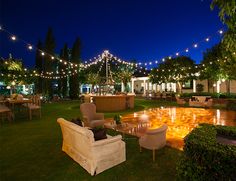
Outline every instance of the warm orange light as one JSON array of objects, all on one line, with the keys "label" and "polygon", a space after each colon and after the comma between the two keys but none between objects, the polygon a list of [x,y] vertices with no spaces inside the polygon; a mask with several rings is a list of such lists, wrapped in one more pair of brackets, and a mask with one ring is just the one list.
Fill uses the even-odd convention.
[{"label": "warm orange light", "polygon": [[168,124],[167,137],[167,144],[175,148],[182,149],[184,144],[183,140],[186,135],[201,123],[217,124],[221,125],[236,126],[236,122],[233,120],[236,116],[236,112],[230,111],[210,109],[198,108],[166,108],[162,107],[160,108],[156,108],[130,114],[122,117],[122,122],[130,126],[128,128],[127,125],[123,131],[129,134],[140,136],[144,134],[147,129],[152,129],[160,127],[164,124]]}]

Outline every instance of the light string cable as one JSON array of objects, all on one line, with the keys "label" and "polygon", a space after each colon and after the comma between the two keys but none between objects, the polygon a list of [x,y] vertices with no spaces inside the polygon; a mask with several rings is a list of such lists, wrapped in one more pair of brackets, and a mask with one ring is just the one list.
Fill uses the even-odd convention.
[{"label": "light string cable", "polygon": [[[50,58],[59,60],[59,62],[65,65],[70,64],[72,69],[74,66],[75,68],[79,66],[85,68],[85,69],[91,66],[92,65],[96,64],[103,59],[102,58],[102,57],[105,52],[108,55],[112,58],[120,63],[132,66],[136,66],[136,67],[144,65],[142,66],[144,66],[156,64],[160,63],[161,61],[164,62],[166,58],[167,57],[170,59],[174,56],[172,55],[171,55],[165,57],[158,61],[158,60],[146,62],[133,63],[126,61],[120,59],[115,56],[107,51],[108,52],[105,51],[101,54],[103,55],[99,55],[96,57],[94,57],[94,61],[91,59],[83,64],[77,65],[79,64],[71,63],[70,61],[62,60],[62,59],[55,56],[53,56],[41,50],[24,40],[25,39],[18,38],[13,34],[6,30],[1,27],[0,28],[0,29],[10,35],[12,40],[14,41],[17,39],[18,39],[25,43],[27,46],[29,50],[36,49],[42,53],[40,54],[44,57],[45,53],[52,57]],[[196,48],[198,48],[200,44],[204,42],[208,42],[212,39],[215,34],[222,35],[224,32],[222,28],[215,33],[196,43],[192,44],[192,46],[184,49],[181,51],[179,51],[174,54],[175,57],[179,56],[183,53],[189,53],[190,50]],[[48,73],[46,74],[50,74],[52,73]]]}]

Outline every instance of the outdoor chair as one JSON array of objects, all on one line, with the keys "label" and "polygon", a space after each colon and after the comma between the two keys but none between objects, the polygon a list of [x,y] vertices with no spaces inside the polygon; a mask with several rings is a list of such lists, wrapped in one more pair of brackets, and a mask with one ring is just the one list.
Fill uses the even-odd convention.
[{"label": "outdoor chair", "polygon": [[161,93],[159,92],[157,92],[155,96],[156,99],[160,99],[161,97]]},{"label": "outdoor chair", "polygon": [[185,100],[180,98],[179,95],[175,95],[176,100],[178,105],[182,105],[186,104],[186,101]]},{"label": "outdoor chair", "polygon": [[167,96],[166,92],[162,92],[162,99],[165,99],[166,101]]},{"label": "outdoor chair", "polygon": [[7,106],[3,105],[0,104],[0,116],[3,121],[5,117],[6,118],[9,120],[7,121],[9,121],[13,119],[13,115],[12,112]]},{"label": "outdoor chair", "polygon": [[146,135],[141,136],[139,140],[140,150],[140,152],[142,152],[142,148],[145,148],[153,151],[153,161],[155,161],[155,150],[159,149],[165,146],[166,144],[166,132],[168,127],[165,123],[164,125],[156,129],[148,129],[145,134]]},{"label": "outdoor chair", "polygon": [[40,97],[39,95],[36,95],[32,96],[32,103],[28,103],[23,105],[28,108],[29,114],[29,119],[32,120],[32,113],[34,112],[38,112],[40,119],[41,117],[41,102]]},{"label": "outdoor chair", "polygon": [[96,105],[92,103],[84,103],[80,105],[80,110],[82,114],[83,118],[84,126],[90,127],[92,128],[98,126],[103,126],[104,124],[104,114],[102,113],[96,113]]}]

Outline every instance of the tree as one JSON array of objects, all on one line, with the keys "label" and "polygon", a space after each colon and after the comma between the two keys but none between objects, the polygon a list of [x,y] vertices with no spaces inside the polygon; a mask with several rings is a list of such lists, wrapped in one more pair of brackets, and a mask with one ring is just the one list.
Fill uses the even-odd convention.
[{"label": "tree", "polygon": [[[203,55],[203,60],[201,63],[203,67],[201,71],[200,79],[208,79],[208,83],[213,84],[213,82],[220,80],[226,80],[227,90],[228,93],[230,93],[230,80],[235,79],[236,77],[235,71],[236,67],[236,57],[229,53],[228,56],[225,56],[225,44],[221,43],[220,43],[205,51]],[[208,84],[208,90],[210,85],[209,86]]]},{"label": "tree", "polygon": [[206,79],[210,80],[211,81],[216,81],[222,78],[222,69],[221,71],[219,60],[221,59],[222,55],[219,43],[211,48],[206,50],[207,51],[203,53],[203,60],[201,63],[203,66],[203,70],[202,68],[200,76],[199,78],[203,80]]},{"label": "tree", "polygon": [[[50,55],[54,55],[54,50],[56,45],[55,40],[53,34],[52,28],[49,28],[47,33],[45,43],[44,50],[46,53],[44,60],[44,72],[50,72],[55,71],[56,67],[55,63],[57,63],[53,60],[52,60]],[[45,88],[44,93],[50,97],[51,99],[53,95],[52,83],[52,80],[50,79],[45,79]]]},{"label": "tree", "polygon": [[[42,73],[43,69],[43,59],[41,55],[41,51],[39,51],[43,49],[43,47],[42,43],[39,39],[37,46],[36,52],[35,63],[35,67],[39,75]],[[42,79],[40,76],[36,78],[35,81],[35,92],[38,93],[42,93],[43,91],[43,83],[42,85],[43,81]]]},{"label": "tree", "polygon": [[188,57],[182,56],[174,58],[170,59],[167,59],[166,57],[166,61],[160,64],[159,63],[159,67],[152,70],[149,76],[150,77],[150,81],[153,83],[161,84],[162,83],[172,82],[177,84],[177,92],[181,93],[182,91],[182,84],[190,80],[194,80],[192,79],[196,78],[196,71],[194,63],[194,61]]},{"label": "tree", "polygon": [[98,75],[100,74],[93,73],[89,73],[87,76],[87,82],[92,85],[92,91],[94,91],[94,86],[98,84],[100,84],[101,80],[100,76]]},{"label": "tree", "polygon": [[236,1],[234,0],[212,0],[211,6],[211,10],[212,9],[217,6],[220,10],[219,12],[219,16],[222,21],[222,22],[226,24],[228,28],[228,30],[224,35],[223,43],[227,51],[231,52],[231,54],[235,52],[236,50]]},{"label": "tree", "polygon": [[[77,99],[79,95],[79,84],[81,83],[79,79],[78,72],[79,71],[80,71],[78,67],[77,72],[75,72],[71,77],[70,75],[69,83],[70,87],[69,91],[69,95],[71,99]],[[71,63],[74,63],[79,65],[81,61],[80,57],[81,55],[81,40],[78,38],[77,38],[73,45],[71,55]]]},{"label": "tree", "polygon": [[128,93],[128,88],[127,86],[131,79],[134,72],[128,68],[124,68],[116,74],[119,81],[120,80],[124,85],[126,93],[127,91]]},{"label": "tree", "polygon": [[202,84],[197,84],[196,87],[196,91],[199,93],[203,92],[204,88],[204,85]]},{"label": "tree", "polygon": [[[58,84],[58,88],[59,92],[62,96],[63,97],[67,97],[68,95],[67,78],[68,77],[59,79]],[[60,58],[67,61],[69,60],[69,50],[67,45],[66,43],[61,51]],[[66,75],[63,74],[63,72],[66,72],[68,67],[68,64],[65,65],[64,63],[59,63],[58,66],[58,70],[61,76],[61,77]]]},{"label": "tree", "polygon": [[35,78],[33,75],[33,71],[25,69],[22,63],[22,60],[14,59],[12,57],[8,57],[10,58],[3,60],[3,58],[0,62],[0,69],[1,75],[0,73],[1,81],[3,81],[6,85],[10,85],[14,82],[16,85],[29,84],[33,83]]}]

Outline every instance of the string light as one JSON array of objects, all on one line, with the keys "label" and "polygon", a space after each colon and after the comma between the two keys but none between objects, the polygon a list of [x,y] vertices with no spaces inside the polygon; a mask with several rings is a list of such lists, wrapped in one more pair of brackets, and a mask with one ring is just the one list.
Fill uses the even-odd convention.
[{"label": "string light", "polygon": [[31,50],[34,48],[30,45],[28,45],[28,49]]},{"label": "string light", "polygon": [[11,36],[11,38],[14,42],[16,40],[16,36],[12,35],[14,36]]},{"label": "string light", "polygon": [[[109,51],[105,50],[103,54],[98,56],[99,57],[94,57],[94,59],[93,63],[91,59],[89,59],[89,64],[87,60],[85,63],[86,64],[79,64],[71,63],[70,61],[58,59],[58,58],[54,56],[47,53],[46,53],[47,55],[51,57],[52,60],[55,59],[59,60],[59,62],[64,64],[66,65],[68,64],[72,66],[69,68],[77,68],[78,66],[78,65],[82,68],[88,68],[92,65],[98,64],[97,63],[102,61],[103,55],[106,55],[106,58],[109,57],[109,59],[113,59],[118,62],[121,63],[125,64],[129,66],[134,66],[143,65],[141,64],[147,65],[147,64],[151,65],[155,62],[156,64],[156,61],[149,61],[149,63],[141,63],[141,62],[137,64],[122,60],[121,60],[109,53]],[[16,40],[16,36],[4,29],[0,26],[0,30],[1,30],[11,35],[11,39],[14,41]],[[187,53],[189,52],[189,48],[185,49],[185,50],[175,53],[176,56],[178,56],[183,52]],[[28,44],[28,49],[33,49],[33,46],[29,43],[26,42],[25,40],[19,39],[20,40],[23,42]],[[206,42],[210,41],[210,36],[204,39],[205,41]],[[222,34],[223,34],[223,30],[221,29],[222,30],[218,30],[217,33]],[[45,54],[45,53],[40,50],[36,47],[37,50],[41,51],[41,55],[44,56]],[[194,43],[194,48],[196,48],[198,47],[198,43],[197,42],[195,45]],[[169,59],[171,59],[171,56],[169,56]],[[165,60],[162,59],[163,63]],[[199,43],[202,42],[204,41],[200,41]]]}]

